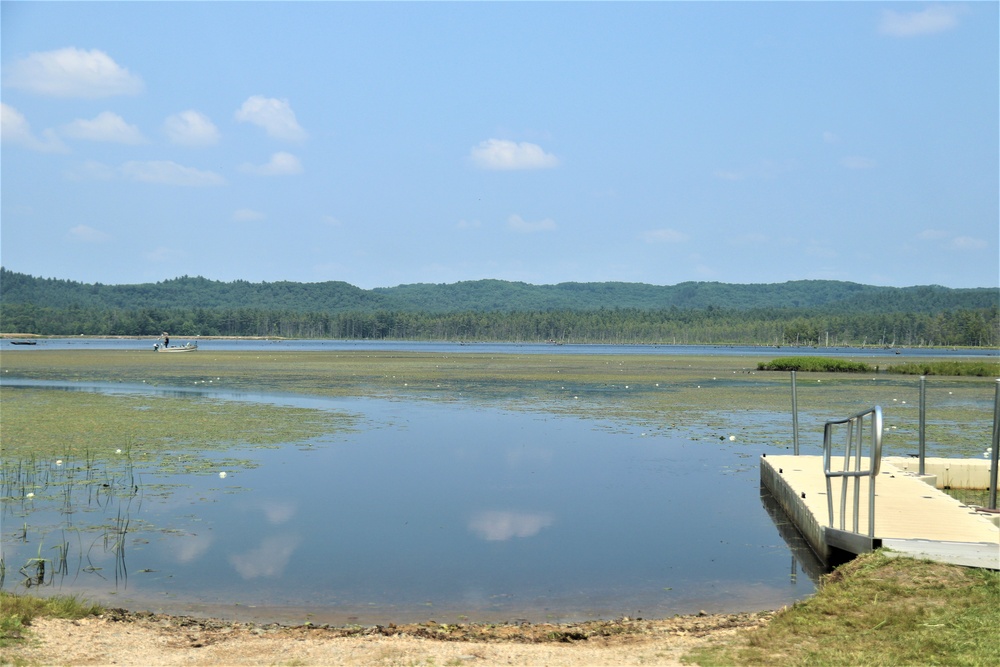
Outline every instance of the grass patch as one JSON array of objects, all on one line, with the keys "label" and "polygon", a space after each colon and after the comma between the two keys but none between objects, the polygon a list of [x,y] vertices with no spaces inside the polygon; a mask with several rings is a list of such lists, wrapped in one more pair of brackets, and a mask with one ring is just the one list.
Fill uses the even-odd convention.
[{"label": "grass patch", "polygon": [[1000,361],[972,361],[947,360],[943,361],[910,361],[900,364],[889,365],[886,369],[887,373],[910,375],[941,376],[1000,377]]},{"label": "grass patch", "polygon": [[832,358],[802,356],[804,357],[787,357],[774,359],[768,362],[762,362],[757,365],[757,369],[763,371],[790,371],[868,373],[877,370],[872,366],[866,363]]},{"label": "grass patch", "polygon": [[235,445],[275,445],[280,443],[305,441],[350,426],[349,416],[322,411],[199,397],[179,397],[66,391],[49,389],[1,387],[0,394],[3,406],[3,444],[5,461],[24,456],[72,459],[88,456],[100,459],[112,456],[119,450],[128,451],[133,457],[165,451],[196,451]]},{"label": "grass patch", "polygon": [[906,558],[891,558],[881,551],[857,558],[826,577],[816,595],[779,612],[767,626],[739,636],[728,644],[695,651],[686,658],[702,666],[723,665],[947,665],[951,666],[1000,664],[1000,643],[995,632],[1000,625],[1000,573]]},{"label": "grass patch", "polygon": [[47,617],[69,619],[78,619],[103,613],[102,606],[89,603],[75,596],[40,597],[14,594],[0,591],[0,648],[7,647],[25,639],[27,628],[36,617]]}]

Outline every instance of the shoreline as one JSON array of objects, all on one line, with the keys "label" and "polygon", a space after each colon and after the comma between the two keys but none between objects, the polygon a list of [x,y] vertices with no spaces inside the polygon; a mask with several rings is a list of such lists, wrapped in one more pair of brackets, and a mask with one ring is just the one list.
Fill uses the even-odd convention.
[{"label": "shoreline", "polygon": [[[982,346],[890,345],[868,345],[854,346],[850,345],[826,346],[786,344],[782,345],[743,343],[691,343],[657,342],[617,343],[563,341],[555,342],[547,340],[529,341],[475,341],[440,339],[383,338],[359,338],[355,339],[335,338],[306,338],[269,336],[181,335],[175,338],[196,341],[267,341],[278,342],[319,341],[372,344],[377,343],[432,343],[470,345],[528,345],[628,347],[659,347],[672,348],[699,347],[725,349],[734,348],[788,350],[812,349],[849,350],[901,350],[982,351],[988,356],[996,356],[1000,354],[995,348]],[[0,340],[28,339],[33,341],[52,340],[120,340],[157,341],[160,335],[71,335],[0,332]]]}]

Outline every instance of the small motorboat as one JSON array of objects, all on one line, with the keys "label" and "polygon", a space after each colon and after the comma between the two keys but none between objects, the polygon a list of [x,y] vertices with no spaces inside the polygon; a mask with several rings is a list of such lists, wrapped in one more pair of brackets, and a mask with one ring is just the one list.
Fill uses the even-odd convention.
[{"label": "small motorboat", "polygon": [[154,351],[161,352],[189,352],[196,351],[198,347],[197,343],[188,343],[178,346],[170,346],[156,342],[153,347]]}]

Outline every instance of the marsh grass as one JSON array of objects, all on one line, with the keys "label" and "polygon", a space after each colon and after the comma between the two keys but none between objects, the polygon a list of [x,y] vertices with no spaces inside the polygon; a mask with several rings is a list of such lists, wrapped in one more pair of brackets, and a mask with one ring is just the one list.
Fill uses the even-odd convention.
[{"label": "marsh grass", "polygon": [[767,362],[760,362],[757,367],[758,370],[767,371],[794,371],[817,372],[849,372],[856,373],[861,372],[868,373],[875,372],[875,368],[869,364],[850,360],[807,356],[799,356],[797,357],[789,357],[777,358]]},{"label": "marsh grass", "polygon": [[767,626],[740,636],[729,644],[696,651],[687,658],[701,665],[928,665],[1000,665],[1000,644],[997,640],[997,629],[1000,625],[1000,573],[905,558],[891,558],[882,551],[856,558],[827,576],[814,596],[779,612]]},{"label": "marsh grass", "polygon": [[[163,386],[212,386],[228,390],[298,393],[311,395],[481,402],[506,408],[607,419],[708,439],[735,434],[743,444],[792,445],[790,379],[786,373],[757,372],[758,357],[595,354],[516,354],[349,351],[345,352],[285,351],[267,352],[202,350],[198,355],[157,355],[139,351],[101,350],[41,350],[3,354],[3,377],[139,383]],[[887,422],[887,453],[907,454],[916,451],[919,383],[914,377],[879,374],[816,372],[798,379],[800,433],[806,453],[820,445],[823,420],[846,416],[876,404],[882,405]],[[933,455],[979,456],[991,436],[993,387],[992,378],[935,378],[928,383],[928,443]],[[208,442],[222,440],[229,425],[245,422],[235,406],[215,405],[209,399],[169,399],[191,401],[183,412],[157,400],[155,412],[167,420],[162,445],[175,435],[178,442],[186,439],[170,431],[173,415],[190,414],[192,423],[203,423]],[[307,413],[296,414],[275,406],[267,421],[280,434],[279,423],[299,425],[308,421]],[[149,441],[148,433],[122,428],[118,436],[135,438],[137,447]],[[895,357],[870,357],[865,362],[886,367]],[[247,406],[244,417],[265,413],[260,405]]]},{"label": "marsh grass", "polygon": [[893,364],[886,368],[887,372],[899,374],[933,376],[953,376],[1000,377],[1000,361],[977,361],[942,360],[938,361],[910,361],[900,364]]},{"label": "marsh grass", "polygon": [[3,387],[0,391],[3,407],[3,444],[6,455],[13,459],[20,455],[35,459],[42,457],[67,460],[82,458],[91,463],[97,458],[142,461],[154,453],[168,450],[178,452],[201,452],[207,449],[238,445],[270,446],[318,437],[345,427],[348,417],[323,411],[193,397],[152,396],[135,394],[106,394],[48,389]]}]

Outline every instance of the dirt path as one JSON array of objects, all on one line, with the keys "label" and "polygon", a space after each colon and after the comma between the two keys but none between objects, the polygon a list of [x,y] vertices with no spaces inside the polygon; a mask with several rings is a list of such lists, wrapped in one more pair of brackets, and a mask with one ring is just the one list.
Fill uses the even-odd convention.
[{"label": "dirt path", "polygon": [[559,625],[539,624],[507,625],[441,625],[433,622],[386,627],[352,628],[264,625],[111,610],[101,616],[82,620],[37,619],[31,627],[31,635],[21,646],[5,650],[4,663],[19,661],[47,665],[131,665],[149,667],[180,665],[347,665],[355,666],[426,665],[541,665],[573,667],[623,665],[681,665],[680,657],[695,647],[718,641],[768,622],[771,612],[677,617],[661,620],[618,620]]}]

